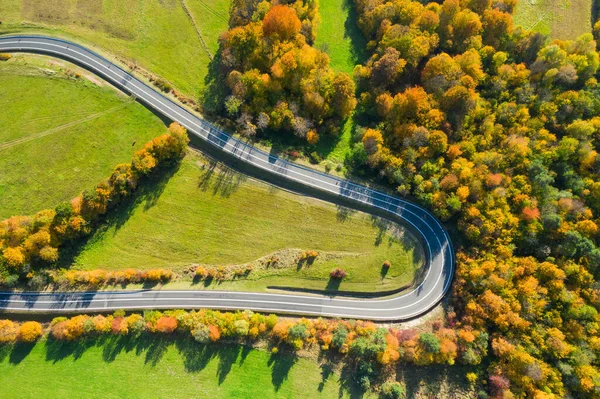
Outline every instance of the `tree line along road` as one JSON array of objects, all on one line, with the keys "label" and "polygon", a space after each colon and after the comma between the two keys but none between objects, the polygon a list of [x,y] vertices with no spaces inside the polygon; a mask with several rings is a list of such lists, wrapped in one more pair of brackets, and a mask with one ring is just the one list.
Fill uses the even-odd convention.
[{"label": "tree line along road", "polygon": [[409,292],[386,299],[352,299],[329,296],[319,296],[242,292],[207,291],[169,291],[163,290],[76,292],[26,292],[22,293],[0,292],[0,310],[44,313],[74,311],[72,312],[176,308],[249,309],[257,311],[312,316],[325,316],[377,320],[405,320],[420,316],[434,307],[449,290],[454,272],[454,251],[448,234],[439,221],[426,209],[418,205],[346,180],[325,174],[272,155],[234,138],[193,114],[98,54],[77,44],[55,38],[38,36],[0,36],[0,52],[28,52],[58,57],[83,67],[109,82],[124,92],[134,96],[147,107],[169,120],[178,122],[187,129],[193,142],[200,143],[213,153],[219,153],[238,165],[258,171],[270,181],[291,184],[300,191],[309,192],[333,202],[354,204],[358,207],[400,221],[414,232],[422,243],[426,257],[423,275]]}]

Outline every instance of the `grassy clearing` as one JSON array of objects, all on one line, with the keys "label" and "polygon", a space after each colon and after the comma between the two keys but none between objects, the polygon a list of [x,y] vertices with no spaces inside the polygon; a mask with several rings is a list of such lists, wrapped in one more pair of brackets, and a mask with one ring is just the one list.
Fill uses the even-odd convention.
[{"label": "grassy clearing", "polygon": [[591,22],[592,0],[520,0],[517,5],[514,17],[515,25],[520,25],[527,29],[532,29],[542,33],[547,34],[556,39],[573,39],[582,34],[591,32]]},{"label": "grassy clearing", "polygon": [[116,164],[130,160],[132,153],[150,139],[164,132],[164,124],[141,105],[133,102],[124,95],[117,95],[110,87],[99,87],[86,79],[69,77],[58,65],[49,60],[28,56],[19,56],[7,62],[0,63],[0,119],[4,123],[0,135],[0,218],[5,218],[18,214],[30,214],[68,200],[108,175]]},{"label": "grassy clearing", "polygon": [[[337,208],[331,204],[287,192],[248,178],[231,170],[222,168],[196,153],[190,152],[173,176],[139,195],[135,203],[121,208],[105,227],[92,236],[74,258],[74,267],[84,269],[150,268],[165,267],[182,270],[193,264],[221,266],[251,263],[264,256],[293,248],[304,250],[316,250],[323,253],[312,265],[299,267],[293,262],[286,267],[272,267],[253,271],[248,278],[209,286],[215,288],[262,290],[271,285],[321,289],[369,291],[394,289],[409,283],[422,261],[418,246],[411,236],[396,225],[372,218],[365,214]],[[336,267],[342,267],[349,276],[338,286],[329,281],[329,272]],[[390,259],[392,267],[383,279],[381,264]]]},{"label": "grassy clearing", "polygon": [[336,70],[346,72],[351,74],[355,65],[362,63],[365,58],[365,49],[366,43],[356,25],[356,13],[352,0],[321,0],[319,3],[319,11],[321,19],[317,32],[317,37],[315,45],[329,54],[332,68]]},{"label": "grassy clearing", "polygon": [[318,364],[312,360],[285,355],[273,356],[264,351],[251,349],[240,345],[216,345],[204,346],[182,339],[175,342],[158,338],[144,337],[134,341],[123,339],[111,339],[101,342],[60,343],[43,341],[32,347],[21,347],[11,352],[5,347],[0,347],[0,382],[3,398],[28,398],[51,397],[86,398],[98,397],[107,398],[252,398],[259,394],[261,398],[326,398],[349,397],[358,394],[353,387],[341,388],[338,374],[322,374]]},{"label": "grassy clearing", "polygon": [[227,29],[229,0],[101,0],[0,0],[0,32],[41,33],[75,39],[87,45],[98,46],[109,53],[125,59],[170,81],[179,90],[185,94],[197,98],[204,85],[204,78],[208,71],[209,53],[214,53],[218,46],[217,37]]}]

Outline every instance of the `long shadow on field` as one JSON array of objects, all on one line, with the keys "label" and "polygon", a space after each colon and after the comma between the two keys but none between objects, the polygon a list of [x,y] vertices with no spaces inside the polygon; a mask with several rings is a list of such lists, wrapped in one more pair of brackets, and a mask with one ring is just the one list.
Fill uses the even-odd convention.
[{"label": "long shadow on field", "polygon": [[[233,365],[237,363],[240,353],[242,353],[242,359],[245,359],[251,349],[236,345],[221,344],[213,345],[200,344],[190,339],[179,339],[174,342],[178,350],[183,357],[186,371],[191,372],[198,372],[203,370],[213,358],[218,358],[217,373],[219,386],[225,381],[231,370]],[[244,362],[241,359],[240,365]]]},{"label": "long shadow on field", "polygon": [[5,344],[1,344],[0,347],[0,363],[1,363],[11,354],[14,349],[14,347],[13,345]]},{"label": "long shadow on field", "polygon": [[280,390],[282,384],[287,380],[289,373],[291,369],[298,360],[297,356],[294,354],[287,354],[280,353],[276,354],[272,354],[267,364],[272,367],[272,373],[271,371],[273,385],[276,391]]},{"label": "long shadow on field", "polygon": [[[71,341],[58,341],[50,338],[45,342],[46,361],[58,362],[68,358],[78,359],[89,349],[93,347],[102,348],[102,359],[108,363],[114,362],[120,354],[133,352],[137,356],[144,356],[144,363],[154,367],[159,363],[170,347],[175,347],[182,357],[185,369],[189,372],[201,372],[214,358],[218,359],[217,372],[219,384],[223,383],[233,367],[237,362],[241,352],[244,359],[252,349],[238,345],[230,345],[226,344],[208,345],[200,344],[186,337],[168,337],[157,335],[144,334],[138,337],[109,335]],[[33,346],[26,347],[21,345],[6,348],[5,353],[0,352],[5,357],[9,354],[11,363],[18,363],[28,355]]]},{"label": "long shadow on field", "polygon": [[246,176],[233,170],[214,160],[209,159],[208,165],[203,165],[198,182],[198,187],[204,191],[212,190],[213,195],[218,195],[227,198],[237,191],[240,185],[246,181]]},{"label": "long shadow on field", "polygon": [[112,205],[108,210],[104,219],[97,224],[93,228],[92,234],[72,242],[64,244],[59,252],[60,256],[57,265],[58,267],[67,268],[71,266],[77,257],[87,245],[102,240],[104,236],[114,229],[114,234],[125,225],[136,209],[140,208],[147,211],[156,205],[171,178],[179,169],[180,163],[161,170],[145,179],[137,188],[132,196]]},{"label": "long shadow on field", "polygon": [[336,220],[341,223],[343,223],[351,219],[352,216],[358,213],[358,211],[350,208],[339,205],[336,205],[337,211],[336,216]]},{"label": "long shadow on field", "polygon": [[36,343],[27,343],[17,342],[14,346],[10,354],[9,361],[13,364],[19,364],[23,359],[29,355]]},{"label": "long shadow on field", "polygon": [[351,48],[354,65],[363,64],[367,59],[366,46],[367,42],[357,26],[356,21],[358,21],[358,17],[356,7],[352,0],[344,0],[344,8],[348,9],[348,17],[345,22],[345,29],[344,36],[351,38],[352,50]]}]

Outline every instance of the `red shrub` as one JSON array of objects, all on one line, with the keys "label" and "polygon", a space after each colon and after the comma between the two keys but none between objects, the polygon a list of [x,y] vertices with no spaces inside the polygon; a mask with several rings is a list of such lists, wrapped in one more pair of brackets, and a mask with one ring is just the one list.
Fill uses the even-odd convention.
[{"label": "red shrub", "polygon": [[346,277],[347,276],[346,272],[342,269],[341,268],[337,268],[333,270],[332,270],[330,274],[331,278],[338,279],[342,279]]},{"label": "red shrub", "polygon": [[163,316],[157,320],[156,325],[156,330],[162,333],[167,334],[171,334],[177,327],[177,320],[173,317],[167,316]]}]

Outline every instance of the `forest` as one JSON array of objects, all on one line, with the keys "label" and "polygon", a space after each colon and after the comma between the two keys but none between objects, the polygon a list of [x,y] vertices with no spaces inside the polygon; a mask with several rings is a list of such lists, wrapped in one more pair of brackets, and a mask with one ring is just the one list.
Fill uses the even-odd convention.
[{"label": "forest", "polygon": [[516,0],[452,0],[425,2],[406,0],[354,0],[359,30],[367,43],[368,60],[354,69],[354,77],[331,71],[327,54],[311,46],[318,31],[318,6],[316,0],[281,1],[235,0],[232,6],[229,31],[221,36],[215,85],[222,94],[225,106],[206,109],[229,119],[245,137],[301,137],[308,148],[325,135],[334,135],[345,118],[353,118],[355,125],[352,149],[344,162],[351,173],[388,186],[404,197],[413,198],[436,213],[455,233],[458,269],[445,328],[458,331],[469,341],[485,335],[489,351],[485,358],[468,350],[459,350],[457,361],[466,364],[479,364],[489,397],[588,398],[600,396],[600,287],[596,282],[600,269],[600,156],[600,107],[598,77],[600,62],[596,40],[600,35],[600,25],[573,41],[554,40],[512,25]]}]

